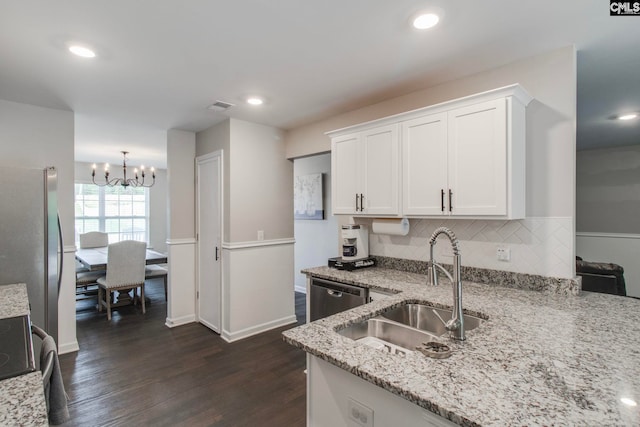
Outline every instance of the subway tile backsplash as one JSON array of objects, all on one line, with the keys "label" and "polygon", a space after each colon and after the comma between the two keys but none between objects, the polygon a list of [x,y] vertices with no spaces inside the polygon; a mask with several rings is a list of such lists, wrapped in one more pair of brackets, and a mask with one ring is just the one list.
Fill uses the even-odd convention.
[{"label": "subway tile backsplash", "polygon": [[[406,236],[392,236],[371,233],[369,239],[370,255],[422,261],[429,260],[429,248],[428,239],[438,227],[445,226],[453,230],[460,242],[462,266],[563,278],[572,278],[574,261],[574,232],[573,219],[569,217],[532,217],[521,220],[494,220],[410,219],[410,233]],[[438,261],[447,264],[452,264],[451,247],[444,237],[440,237],[435,249],[435,256]],[[510,261],[498,261],[496,254],[498,247],[507,247],[510,252]],[[356,223],[371,224],[371,219],[357,218]]]}]

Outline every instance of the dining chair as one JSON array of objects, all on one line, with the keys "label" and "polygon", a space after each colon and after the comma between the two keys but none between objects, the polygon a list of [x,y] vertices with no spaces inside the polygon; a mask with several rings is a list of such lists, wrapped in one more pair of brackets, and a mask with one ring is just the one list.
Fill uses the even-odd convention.
[{"label": "dining chair", "polygon": [[167,301],[167,288],[168,272],[167,268],[165,268],[159,265],[147,265],[145,271],[145,279],[149,280],[157,278],[163,278],[164,286],[165,301]]},{"label": "dining chair", "polygon": [[146,242],[135,241],[131,240],[126,240],[108,245],[107,265],[106,276],[102,277],[97,280],[98,286],[98,308],[101,313],[103,306],[107,308],[107,312],[108,320],[111,320],[112,301],[111,294],[115,291],[128,292],[129,289],[134,289],[134,294],[133,303],[135,304],[137,297],[136,289],[140,287],[140,299],[143,313],[146,313],[144,293],[145,269],[146,247]]},{"label": "dining chair", "polygon": [[[95,296],[95,289],[89,290],[89,286],[97,284],[97,279],[103,276],[105,272],[92,272],[88,269],[80,264],[76,260],[76,300],[85,298]],[[108,234],[103,232],[94,231],[85,233],[79,235],[79,240],[80,248],[84,249],[108,246]]]},{"label": "dining chair", "polygon": [[105,247],[109,245],[108,238],[108,234],[103,232],[93,231],[78,235],[79,237],[80,249],[101,247]]}]

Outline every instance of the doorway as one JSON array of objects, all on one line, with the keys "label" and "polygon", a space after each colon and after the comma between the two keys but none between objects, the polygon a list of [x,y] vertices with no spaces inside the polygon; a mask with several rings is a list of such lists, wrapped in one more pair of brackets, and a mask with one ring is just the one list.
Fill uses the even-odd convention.
[{"label": "doorway", "polygon": [[294,159],[294,177],[322,173],[324,218],[312,220],[306,219],[295,219],[294,224],[295,250],[295,292],[306,293],[306,275],[300,273],[301,269],[327,265],[328,258],[338,256],[339,230],[338,219],[332,215],[331,196],[331,153],[325,153],[307,157]]},{"label": "doorway", "polygon": [[221,150],[205,155],[196,158],[196,209],[197,271],[196,314],[198,321],[217,333],[221,333],[222,303],[222,270],[221,263],[222,223],[222,167],[223,153]]}]

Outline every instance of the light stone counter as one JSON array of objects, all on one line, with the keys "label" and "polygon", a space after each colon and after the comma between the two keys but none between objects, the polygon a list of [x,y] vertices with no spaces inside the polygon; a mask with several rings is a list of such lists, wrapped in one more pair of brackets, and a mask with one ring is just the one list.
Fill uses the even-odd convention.
[{"label": "light stone counter", "polygon": [[552,294],[463,282],[463,307],[465,312],[488,319],[476,329],[467,332],[467,341],[460,343],[440,338],[454,349],[449,359],[430,359],[417,352],[403,357],[382,352],[339,335],[335,330],[374,316],[386,309],[408,302],[428,303],[437,306],[451,308],[453,298],[450,283],[443,279],[439,287],[427,287],[425,275],[380,268],[372,268],[351,272],[319,267],[302,271],[309,275],[381,290],[401,292],[390,297],[283,332],[285,341],[305,351],[456,423],[467,426],[544,425],[640,425],[640,410],[621,403],[621,398],[630,398],[640,403],[640,301],[630,298],[585,292],[578,296]]},{"label": "light stone counter", "polygon": [[31,373],[0,381],[0,426],[18,426],[25,427],[48,426],[48,421],[45,400],[42,383],[42,376],[39,370]]},{"label": "light stone counter", "polygon": [[[48,422],[41,371],[31,373],[0,381],[0,426],[22,426],[26,427],[49,426]],[[26,315],[30,313],[29,308],[27,289],[25,284],[13,284],[9,285],[0,285],[0,319]]]},{"label": "light stone counter", "polygon": [[9,284],[7,285],[0,285],[0,319],[26,315],[30,313],[27,290],[26,284]]}]

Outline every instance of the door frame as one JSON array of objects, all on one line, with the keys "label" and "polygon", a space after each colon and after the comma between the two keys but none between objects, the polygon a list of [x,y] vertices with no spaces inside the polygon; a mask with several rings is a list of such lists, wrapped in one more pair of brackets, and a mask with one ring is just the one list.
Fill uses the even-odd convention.
[{"label": "door frame", "polygon": [[208,162],[218,157],[219,165],[218,173],[219,219],[220,241],[217,242],[219,249],[220,273],[219,281],[220,285],[219,306],[220,317],[218,330],[211,325],[206,326],[220,334],[222,333],[223,327],[223,321],[225,313],[224,304],[224,288],[223,284],[224,268],[222,246],[224,239],[224,208],[224,187],[223,183],[224,177],[224,154],[222,149],[195,157],[195,182],[196,192],[195,196],[196,204],[195,210],[196,222],[196,293],[195,308],[197,322],[201,323],[200,314],[199,296],[201,285],[200,272],[200,190],[199,169],[200,165]]}]

